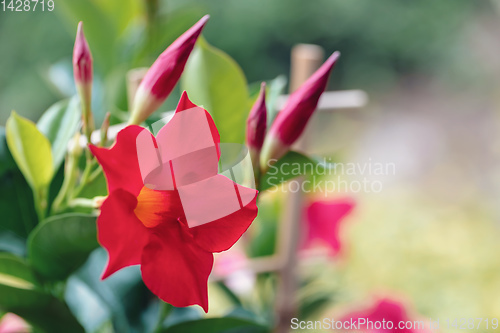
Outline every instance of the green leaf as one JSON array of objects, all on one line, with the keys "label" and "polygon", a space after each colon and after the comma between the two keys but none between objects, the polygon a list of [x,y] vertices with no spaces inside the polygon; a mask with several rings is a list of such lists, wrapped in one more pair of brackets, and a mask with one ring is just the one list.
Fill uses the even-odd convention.
[{"label": "green leaf", "polygon": [[254,322],[237,318],[231,318],[210,318],[187,322],[172,326],[162,331],[164,333],[182,333],[186,332],[195,333],[259,333],[270,332],[269,328]]},{"label": "green leaf", "polygon": [[47,300],[37,287],[38,283],[29,266],[20,258],[3,252],[0,256],[0,307],[6,310],[13,308],[44,304]]},{"label": "green leaf", "polygon": [[[106,316],[111,316],[115,332],[130,332],[132,324],[138,323],[147,307],[150,293],[142,281],[139,266],[133,266],[122,269],[103,281],[100,278],[100,274],[104,269],[108,260],[108,255],[102,247],[94,250],[84,265],[69,277],[64,297],[68,305],[85,327],[98,326],[104,319],[104,313],[100,316],[93,315],[95,310],[89,302],[82,302],[82,297],[91,298],[93,303],[99,303],[99,308],[106,308]],[[151,330],[138,329],[139,332],[148,332]],[[158,312],[154,311],[154,321]]]},{"label": "green leaf", "polygon": [[111,313],[107,306],[103,301],[96,293],[96,291],[90,288],[89,285],[84,282],[76,276],[71,276],[67,282],[65,295],[65,299],[72,312],[88,332],[95,332],[100,327],[111,319]]},{"label": "green leaf", "polygon": [[136,18],[142,14],[141,10],[142,8],[141,3],[135,0],[110,0],[106,1],[95,1],[94,3],[101,8],[111,21],[113,19],[114,26],[120,35],[128,28],[132,20]]},{"label": "green leaf", "polygon": [[321,174],[324,170],[324,166],[319,162],[311,158],[297,152],[289,151],[286,155],[269,168],[268,172],[262,177],[260,190],[263,191],[274,187],[286,181],[302,175],[311,174]]},{"label": "green leaf", "polygon": [[81,115],[78,98],[74,97],[56,103],[49,108],[41,117],[37,124],[37,128],[47,137],[51,144],[51,148],[53,159],[54,170],[58,168],[60,164],[64,159],[68,143],[74,135],[78,129]]},{"label": "green leaf", "polygon": [[37,222],[36,210],[34,210],[33,195],[31,190],[25,179],[16,164],[7,147],[5,132],[4,127],[0,127],[0,189],[0,215],[2,218],[0,234],[11,232],[25,239]]},{"label": "green leaf", "polygon": [[35,277],[30,268],[23,259],[7,254],[0,254],[0,310],[5,311],[12,312],[22,317],[35,327],[37,332],[52,333],[65,333],[70,332],[79,333],[84,331],[81,326],[72,315],[67,307],[57,299],[41,290]]},{"label": "green leaf", "polygon": [[109,14],[94,1],[82,0],[59,0],[57,3],[58,9],[65,16],[75,36],[76,35],[77,25],[79,21],[83,21],[85,34],[94,58],[94,63],[101,71],[106,73],[114,68],[114,62],[116,54],[115,47],[119,35],[118,28],[114,23]]},{"label": "green leaf", "polygon": [[274,254],[276,250],[276,246],[278,219],[280,215],[282,208],[280,200],[262,200],[259,204],[259,209],[256,223],[253,223],[251,231],[249,235],[249,242],[246,250],[249,257],[253,257],[268,256]]},{"label": "green leaf", "polygon": [[35,269],[42,275],[47,278],[54,279],[64,279],[84,263],[91,251],[98,247],[96,231],[96,217],[92,215],[70,213],[51,217],[44,221],[35,228],[28,238],[28,258]]},{"label": "green leaf", "polygon": [[16,165],[9,152],[6,140],[6,135],[4,126],[0,126],[0,178],[6,172],[10,170],[14,170],[17,169]]},{"label": "green leaf", "polygon": [[26,256],[26,240],[18,235],[10,231],[0,231],[0,252],[8,252],[20,256]]},{"label": "green leaf", "polygon": [[186,65],[181,82],[182,89],[186,90],[191,100],[196,104],[204,107],[212,116],[221,136],[221,142],[244,143],[245,125],[248,110],[249,95],[247,88],[247,82],[242,70],[236,62],[225,53],[208,44],[204,39],[200,37]]},{"label": "green leaf", "polygon": [[50,144],[47,138],[38,130],[33,122],[12,112],[6,124],[6,131],[7,143],[10,151],[19,168],[34,191],[39,191],[40,189],[47,188],[52,178],[54,170],[52,160],[52,156]]}]

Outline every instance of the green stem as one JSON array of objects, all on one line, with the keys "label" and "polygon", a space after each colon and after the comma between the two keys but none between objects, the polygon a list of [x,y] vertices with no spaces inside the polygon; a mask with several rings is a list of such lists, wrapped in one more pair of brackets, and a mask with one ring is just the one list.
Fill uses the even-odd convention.
[{"label": "green stem", "polygon": [[68,202],[68,207],[74,208],[77,207],[90,208],[94,208],[94,201],[93,199],[83,198],[74,198]]},{"label": "green stem", "polygon": [[97,162],[95,159],[86,164],[80,183],[73,193],[72,199],[73,198],[78,197],[81,193],[85,187],[87,185],[93,181],[99,175],[102,170],[101,168],[97,168],[96,170],[92,171],[97,164]]},{"label": "green stem", "polygon": [[71,154],[67,158],[67,164],[65,170],[65,175],[63,183],[60,190],[53,203],[52,208],[52,212],[58,212],[65,208],[69,197],[69,193],[74,186],[76,182],[77,174],[77,165],[76,161],[77,157]]},{"label": "green stem", "polygon": [[33,193],[34,195],[34,201],[35,207],[39,221],[40,222],[45,218],[47,209],[48,201],[47,196],[48,198],[48,187],[44,187],[37,190]]},{"label": "green stem", "polygon": [[156,333],[161,333],[163,326],[162,328],[163,323],[168,316],[171,311],[173,307],[173,306],[160,300],[159,307],[159,314],[157,322],[155,328],[153,332]]}]

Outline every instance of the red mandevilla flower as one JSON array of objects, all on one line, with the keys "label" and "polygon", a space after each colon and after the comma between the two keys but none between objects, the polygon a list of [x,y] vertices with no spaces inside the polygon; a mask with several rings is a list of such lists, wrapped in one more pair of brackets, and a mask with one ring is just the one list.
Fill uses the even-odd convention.
[{"label": "red mandevilla flower", "polygon": [[115,145],[109,149],[89,146],[103,168],[107,179],[109,195],[102,205],[100,215],[97,222],[99,243],[109,252],[109,262],[103,274],[103,279],[126,266],[140,264],[143,279],[147,287],[163,300],[175,306],[180,307],[198,304],[208,311],[207,281],[213,265],[213,253],[228,250],[247,229],[257,214],[256,199],[257,191],[240,185],[218,173],[219,150],[220,136],[211,117],[207,111],[191,103],[184,91],[174,116],[158,133],[156,138],[143,128],[135,125],[128,126],[118,134]]},{"label": "red mandevilla flower", "polygon": [[251,110],[247,119],[246,136],[246,140],[249,150],[253,167],[257,177],[260,169],[259,164],[259,159],[262,146],[263,145],[266,132],[267,122],[267,112],[265,96],[265,90],[266,86],[264,82],[261,85],[260,93]]},{"label": "red mandevilla flower", "polygon": [[131,117],[129,121],[130,124],[140,124],[150,116],[154,111],[158,109],[168,96],[178,81],[184,69],[186,63],[194,47],[196,41],[209,18],[209,14],[205,16],[173,42],[156,60],[146,74],[138,88],[133,104]]},{"label": "red mandevilla flower", "polygon": [[329,75],[332,69],[340,55],[340,52],[334,52],[318,70],[290,96],[284,108],[279,112],[266,137],[262,151],[261,158],[261,166],[265,171],[268,166],[269,161],[276,161],[284,155],[288,151],[290,146],[297,140],[304,130],[306,125],[316,108],[320,97],[327,85]]}]

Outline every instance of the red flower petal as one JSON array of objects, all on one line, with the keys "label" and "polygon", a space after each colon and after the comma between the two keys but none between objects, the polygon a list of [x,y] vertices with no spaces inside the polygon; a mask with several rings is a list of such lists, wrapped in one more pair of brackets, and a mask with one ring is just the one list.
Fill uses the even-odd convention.
[{"label": "red flower petal", "polygon": [[[186,202],[181,194],[181,198],[188,223],[197,221],[196,216],[213,216],[213,214],[222,214],[223,216],[210,222],[193,227],[190,230],[195,242],[204,249],[210,252],[219,252],[227,250],[235,243],[248,228],[257,215],[258,210],[256,204],[257,194],[256,190],[244,187],[233,182],[224,176],[219,175],[212,178],[208,186],[200,186],[200,183],[195,184],[198,193],[188,196],[189,200],[193,200],[191,204]],[[205,199],[202,204],[196,197],[201,197],[205,195]],[[188,211],[192,206],[193,212]],[[180,188],[180,192],[182,192],[184,188]],[[231,213],[226,215],[226,211]]]},{"label": "red flower petal", "polygon": [[136,198],[131,194],[123,190],[119,189],[110,194],[101,207],[101,213],[97,221],[99,243],[108,251],[109,259],[106,269],[101,278],[104,279],[118,270],[125,267],[132,265],[140,264],[142,251],[149,238],[149,233],[147,229],[134,214],[134,210],[137,204]]},{"label": "red flower petal", "polygon": [[177,113],[186,110],[194,108],[197,108],[198,106],[189,100],[188,96],[186,91],[183,91],[183,92],[180,99],[175,111]]},{"label": "red flower petal", "polygon": [[341,248],[340,237],[340,225],[344,217],[349,214],[355,205],[354,201],[350,199],[336,199],[338,200],[324,201],[315,201],[306,208],[307,228],[307,237],[303,247],[307,248],[313,245],[315,241],[320,241],[329,246],[333,255],[339,252]]},{"label": "red flower petal", "polygon": [[208,308],[208,297],[207,284],[213,263],[213,255],[194,244],[185,226],[180,223],[174,224],[162,224],[151,233],[149,242],[143,250],[141,265],[142,276],[145,284],[152,292],[164,301],[177,307],[183,307],[198,304],[207,312]]},{"label": "red flower petal", "polygon": [[165,164],[171,161],[172,173],[175,177],[175,183],[177,187],[199,181],[213,176],[217,174],[218,170],[219,149],[220,137],[211,117],[207,111],[197,106],[190,102],[185,91],[182,96],[174,116],[159,132],[156,139],[161,160]]},{"label": "red flower petal", "polygon": [[107,179],[108,191],[110,193],[117,189],[123,189],[137,196],[143,186],[138,160],[138,155],[136,142],[138,135],[145,129],[136,125],[132,125],[125,128],[118,133],[115,144],[110,149],[106,148],[101,148],[91,145],[89,147],[103,169]]}]

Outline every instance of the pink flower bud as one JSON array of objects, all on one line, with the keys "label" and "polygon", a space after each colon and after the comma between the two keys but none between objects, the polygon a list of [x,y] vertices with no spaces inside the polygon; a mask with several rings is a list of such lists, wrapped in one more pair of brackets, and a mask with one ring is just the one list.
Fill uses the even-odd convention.
[{"label": "pink flower bud", "polygon": [[129,121],[130,124],[139,124],[148,118],[152,113],[158,109],[168,96],[178,81],[183,71],[189,56],[192,51],[196,41],[210,16],[206,15],[173,42],[157,59],[150,68],[140,84],[134,99],[131,117]]},{"label": "pink flower bud", "polygon": [[93,74],[93,61],[91,53],[83,31],[83,22],[79,22],[73,53],[73,69],[76,86],[80,99],[82,107],[82,114],[83,128],[88,140],[90,140],[90,135],[94,128],[93,118],[91,111],[91,98]]},{"label": "pink flower bud", "polygon": [[265,169],[269,161],[278,159],[285,155],[291,145],[299,138],[313,113],[316,109],[319,99],[326,87],[330,73],[340,55],[340,52],[334,52],[318,70],[291,95],[283,109],[278,114],[264,142],[261,157],[261,166]]},{"label": "pink flower bud", "polygon": [[267,113],[265,97],[265,91],[266,85],[264,81],[261,85],[260,93],[251,110],[247,120],[246,135],[246,140],[249,150],[254,170],[258,176],[260,152],[264,141],[266,131]]},{"label": "pink flower bud", "polygon": [[74,46],[73,57],[73,68],[75,81],[77,85],[82,84],[91,84],[93,77],[93,61],[91,53],[83,31],[83,22],[79,22],[78,27],[77,33]]}]

